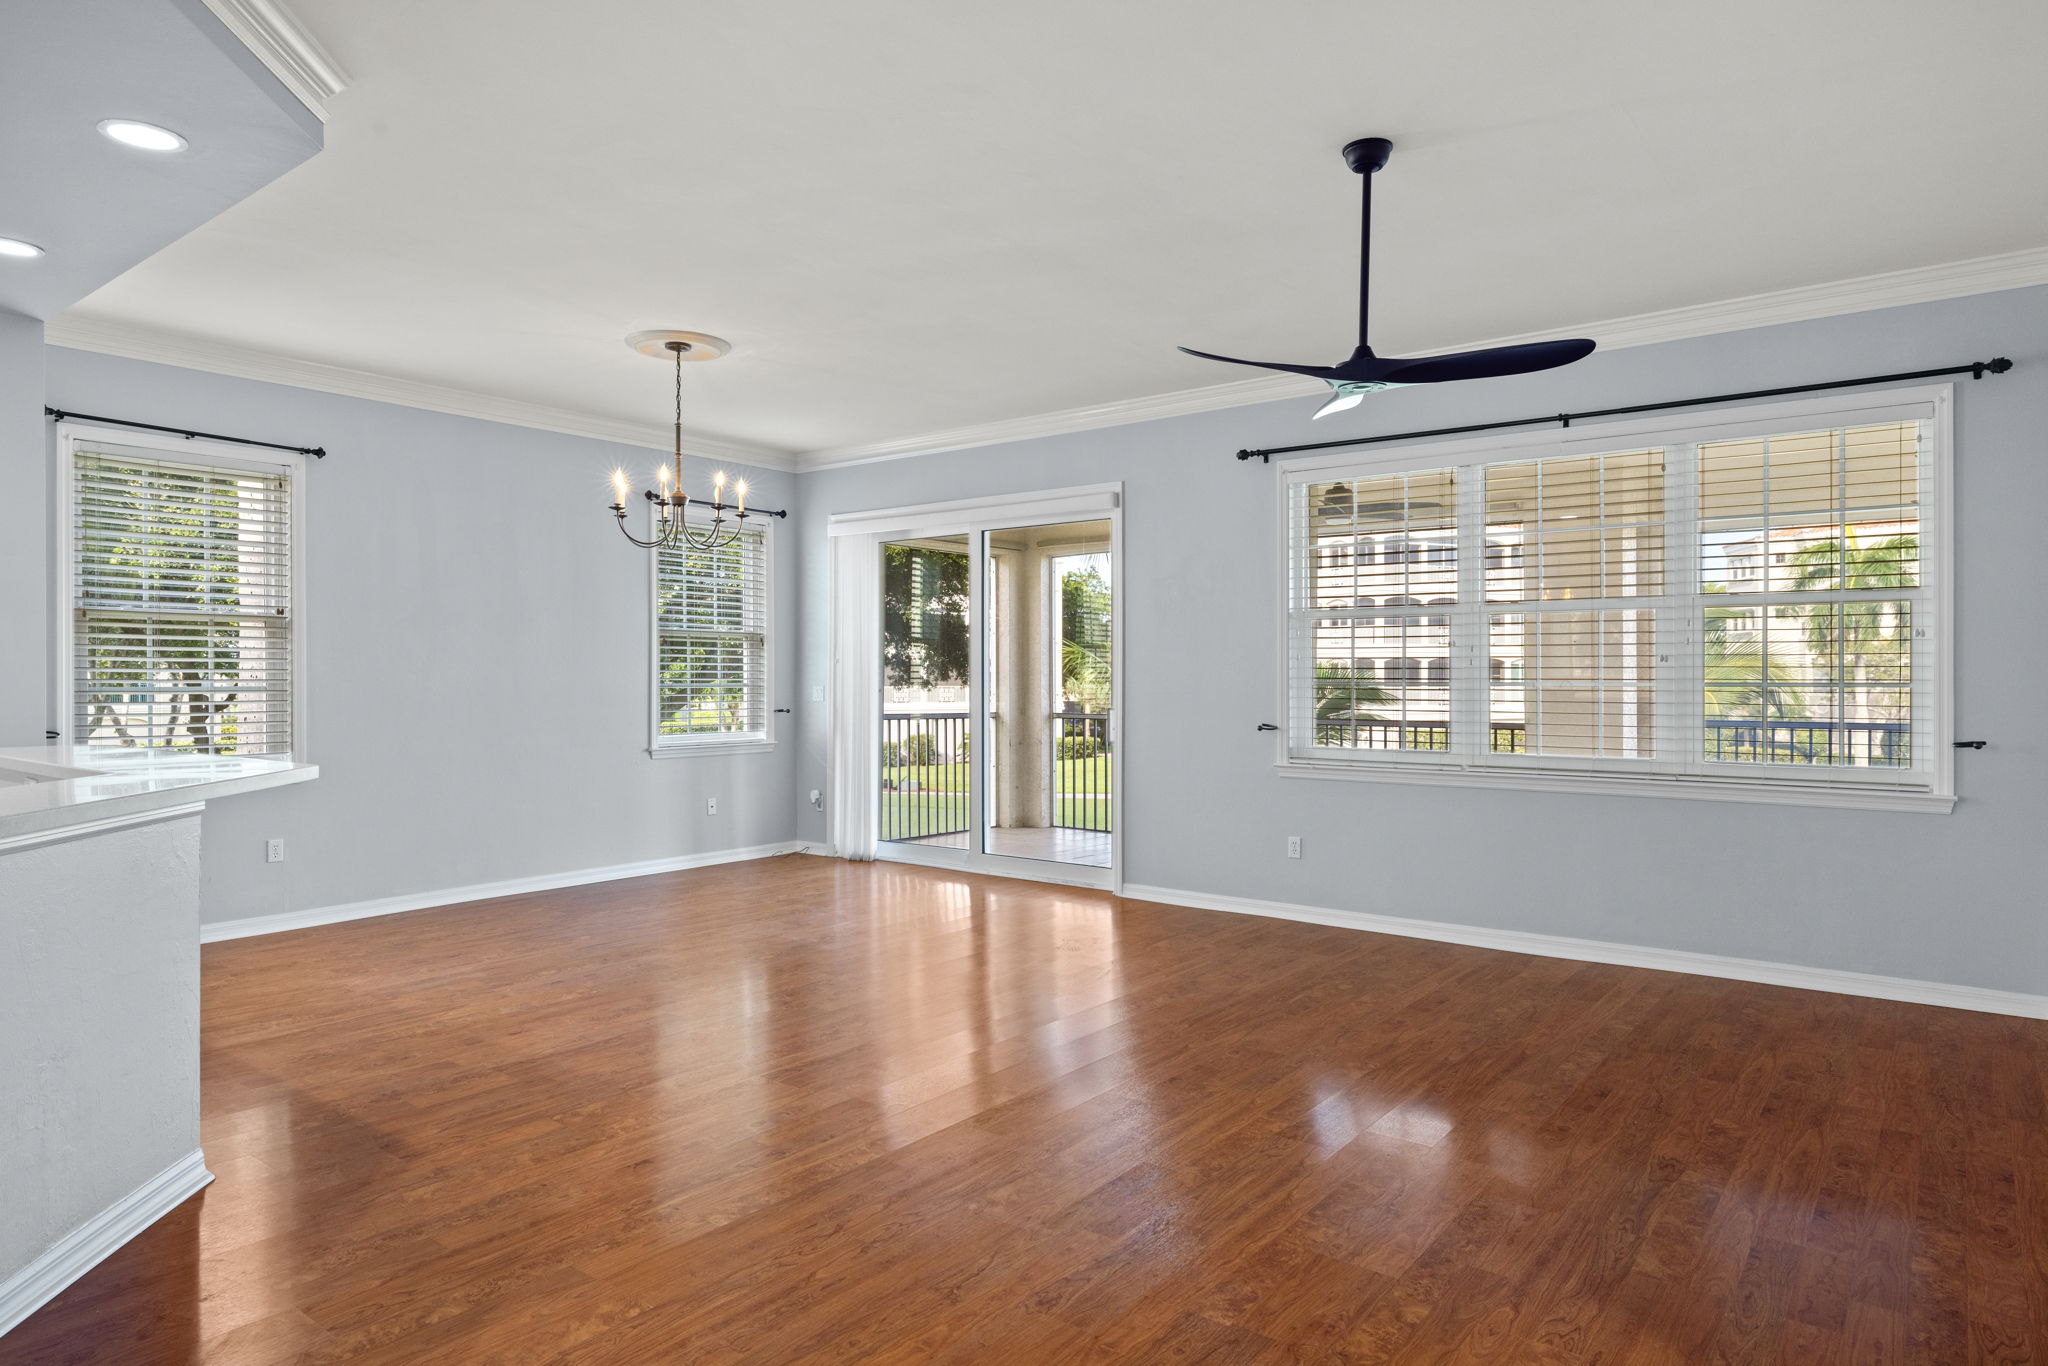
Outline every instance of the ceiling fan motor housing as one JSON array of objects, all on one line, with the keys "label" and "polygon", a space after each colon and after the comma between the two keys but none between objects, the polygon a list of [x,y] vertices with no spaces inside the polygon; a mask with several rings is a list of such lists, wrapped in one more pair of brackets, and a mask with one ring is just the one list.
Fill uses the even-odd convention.
[{"label": "ceiling fan motor housing", "polygon": [[1391,140],[1378,137],[1356,139],[1343,147],[1343,158],[1353,171],[1362,174],[1370,174],[1383,168],[1388,162],[1393,146]]}]

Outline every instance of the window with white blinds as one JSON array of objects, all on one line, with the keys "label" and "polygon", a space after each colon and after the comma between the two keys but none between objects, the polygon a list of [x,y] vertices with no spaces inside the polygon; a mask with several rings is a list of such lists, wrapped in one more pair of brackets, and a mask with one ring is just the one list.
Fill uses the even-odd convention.
[{"label": "window with white blinds", "polygon": [[729,546],[712,550],[677,549],[656,551],[654,750],[672,750],[768,741],[767,639],[769,604],[769,564],[767,532],[749,527]]},{"label": "window with white blinds", "polygon": [[240,756],[289,756],[294,750],[293,466],[172,458],[146,449],[74,442],[68,446],[70,739],[87,746],[154,748]]},{"label": "window with white blinds", "polygon": [[1436,773],[1538,786],[1543,774],[1713,786],[1775,784],[1788,789],[1940,794],[1948,791],[1938,512],[1946,474],[1946,392],[1761,418],[1736,412],[1601,443],[1578,434],[1466,444],[1416,470],[1399,457],[1301,462],[1289,471],[1288,767],[1417,776]]}]

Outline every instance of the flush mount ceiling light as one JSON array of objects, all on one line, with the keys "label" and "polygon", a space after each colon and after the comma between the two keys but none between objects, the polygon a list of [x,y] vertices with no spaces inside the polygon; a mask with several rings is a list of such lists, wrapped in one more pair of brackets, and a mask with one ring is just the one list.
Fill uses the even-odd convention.
[{"label": "flush mount ceiling light", "polygon": [[[627,527],[628,477],[622,469],[612,473],[615,500],[610,509],[627,539],[642,548],[709,550],[726,547],[738,540],[745,520],[753,516],[787,517],[785,510],[747,509],[748,486],[743,479],[735,484],[736,506],[724,503],[728,479],[723,470],[714,475],[712,500],[696,500],[710,514],[708,520],[691,521],[687,515],[691,500],[683,491],[682,462],[682,368],[685,361],[700,362],[720,359],[732,349],[727,341],[703,333],[666,329],[630,333],[625,342],[638,353],[659,359],[673,359],[674,370],[673,480],[669,463],[658,467],[659,491],[645,490],[642,497],[654,507],[657,519],[652,539],[638,538]],[[730,527],[724,517],[729,510],[736,514]]]},{"label": "flush mount ceiling light", "polygon": [[1577,361],[1595,350],[1595,341],[1584,339],[1545,341],[1422,358],[1380,358],[1374,354],[1367,341],[1373,175],[1386,164],[1393,146],[1387,138],[1363,138],[1343,147],[1344,160],[1363,180],[1360,260],[1358,345],[1350,358],[1332,367],[1245,360],[1181,347],[1182,352],[1202,358],[1317,377],[1330,385],[1333,393],[1314,416],[1319,417],[1355,406],[1369,393],[1406,385],[1485,378],[1540,371]]},{"label": "flush mount ceiling light", "polygon": [[144,122],[121,119],[106,119],[97,125],[99,131],[110,139],[131,147],[154,152],[172,152],[184,149],[188,144],[186,139],[173,131]]},{"label": "flush mount ceiling light", "polygon": [[22,240],[0,236],[0,256],[23,258],[32,258],[44,255],[44,250],[36,245]]}]

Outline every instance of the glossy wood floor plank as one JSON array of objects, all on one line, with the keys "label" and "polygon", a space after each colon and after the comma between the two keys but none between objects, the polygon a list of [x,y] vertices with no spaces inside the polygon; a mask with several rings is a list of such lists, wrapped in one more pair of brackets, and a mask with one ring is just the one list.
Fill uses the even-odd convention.
[{"label": "glossy wood floor plank", "polygon": [[0,1342],[0,1361],[32,1363],[862,1363],[1566,1363],[1946,1363],[2048,1361],[2048,1024],[1509,954],[1112,899],[1098,892],[793,856],[208,946],[204,956],[204,1143],[218,1180]]}]

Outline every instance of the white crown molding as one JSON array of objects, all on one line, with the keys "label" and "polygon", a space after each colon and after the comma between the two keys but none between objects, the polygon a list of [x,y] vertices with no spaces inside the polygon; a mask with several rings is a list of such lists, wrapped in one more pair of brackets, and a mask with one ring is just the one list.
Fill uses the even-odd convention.
[{"label": "white crown molding", "polygon": [[1673,972],[2036,1019],[2048,1019],[2048,996],[1694,952],[1406,918],[1148,886],[1125,885],[1122,898],[1334,926],[1524,954]]},{"label": "white crown molding", "polygon": [[1318,380],[1283,374],[1268,376],[938,431],[893,440],[801,452],[800,467],[806,471],[882,462],[920,455],[1005,443],[1326,393],[1328,388]]},{"label": "white crown molding", "polygon": [[212,1180],[200,1150],[195,1150],[72,1231],[23,1268],[0,1283],[0,1336],[5,1334],[111,1254]]},{"label": "white crown molding", "polygon": [[[295,387],[656,450],[669,450],[672,432],[668,426],[625,421],[466,390],[272,354],[249,348],[107,320],[61,315],[45,323],[47,344]],[[697,458],[789,472],[798,468],[794,457],[784,451],[742,442],[686,435],[683,453]]]},{"label": "white crown molding", "polygon": [[1480,346],[1515,344],[1563,335],[1591,335],[1605,349],[1619,349],[1729,332],[2048,284],[2048,246],[1990,256],[1877,274],[1567,327],[1546,329],[1474,344]]},{"label": "white crown molding", "polygon": [[350,80],[337,63],[301,23],[274,0],[203,0],[209,10],[318,118],[325,122],[327,101],[347,86]]},{"label": "white crown molding", "polygon": [[206,923],[200,927],[201,943],[210,943],[497,898],[807,851],[808,846],[799,840],[521,878],[235,920]]},{"label": "white crown molding", "polygon": [[[657,450],[669,447],[670,429],[332,365],[106,320],[61,315],[45,324],[48,343]],[[1608,350],[2048,284],[2048,246],[1608,320],[1466,343],[1421,354],[1512,344],[1562,335],[1590,335]],[[1319,381],[1278,374],[875,442],[795,453],[735,440],[686,437],[686,455],[787,472],[802,472],[894,460],[1309,396],[1324,392]]]},{"label": "white crown molding", "polygon": [[[1445,347],[1417,354],[1435,354],[1569,336],[1591,336],[1607,351],[1727,332],[2048,284],[2048,246],[1940,265],[1908,269],[1602,321],[1570,325]],[[1326,393],[1320,381],[1276,373],[1269,376],[864,444],[807,451],[798,456],[800,468],[807,471],[891,460]]]}]

